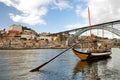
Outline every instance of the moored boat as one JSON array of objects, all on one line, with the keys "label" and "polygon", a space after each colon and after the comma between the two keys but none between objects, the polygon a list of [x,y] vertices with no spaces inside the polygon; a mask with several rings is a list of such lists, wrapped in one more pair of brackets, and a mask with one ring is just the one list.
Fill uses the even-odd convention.
[{"label": "moored boat", "polygon": [[[88,16],[90,31],[90,41],[88,41],[88,45],[89,44],[91,45],[87,47],[89,47],[89,51],[87,52],[82,52],[78,51],[73,48],[72,49],[73,53],[79,58],[83,61],[84,60],[91,60],[98,59],[96,60],[103,59],[110,57],[111,52],[109,48],[108,50],[107,44],[104,42],[103,41],[103,45],[100,43],[98,44],[99,41],[96,36],[95,37],[93,33],[92,35],[92,30],[91,32],[92,28],[90,16],[89,6],[88,8]],[[81,49],[83,49],[82,47]]]},{"label": "moored boat", "polygon": [[91,51],[91,53],[83,52],[78,51],[73,48],[72,47],[72,52],[79,58],[81,58],[79,59],[83,61],[84,60],[88,61],[86,60],[95,60],[104,59],[110,57],[111,53],[110,51],[105,51],[97,53],[97,52],[92,53]]}]

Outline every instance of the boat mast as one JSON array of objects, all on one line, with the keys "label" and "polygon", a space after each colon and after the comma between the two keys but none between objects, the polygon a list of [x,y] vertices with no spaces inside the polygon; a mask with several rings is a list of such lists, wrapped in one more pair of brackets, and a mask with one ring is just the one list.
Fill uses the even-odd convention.
[{"label": "boat mast", "polygon": [[[88,6],[88,17],[89,23],[90,33],[90,37],[91,41],[93,41],[95,37],[92,33],[92,29],[91,22],[90,11]],[[91,47],[93,48],[91,49],[93,53],[95,50],[95,43],[93,47],[93,44]]]},{"label": "boat mast", "polygon": [[92,31],[91,20],[89,7],[88,8],[88,19],[90,31],[90,38],[93,39],[92,36]]}]

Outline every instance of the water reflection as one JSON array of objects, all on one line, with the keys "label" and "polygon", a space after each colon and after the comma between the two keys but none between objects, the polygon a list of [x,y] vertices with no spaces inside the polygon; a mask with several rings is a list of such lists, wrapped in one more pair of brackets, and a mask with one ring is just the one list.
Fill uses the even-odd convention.
[{"label": "water reflection", "polygon": [[120,49],[119,49],[116,48],[112,50],[112,53],[111,58],[103,60],[91,62],[84,62],[78,61],[79,59],[70,51],[68,51],[51,62],[42,68],[41,68],[39,72],[33,72],[35,73],[28,72],[32,69],[47,61],[52,58],[58,53],[59,53],[64,50],[62,49],[47,49],[29,50],[0,50],[0,80],[93,80],[97,79],[104,80],[120,80],[120,67],[119,69],[120,63],[119,64],[120,56]]},{"label": "water reflection", "polygon": [[[104,74],[104,78],[102,73],[101,75],[100,72],[101,70],[103,74],[104,70],[105,71],[107,71],[111,72],[109,71],[114,72],[112,71],[107,69],[107,63],[110,61],[111,57],[105,60],[94,61],[90,62],[84,61],[78,61],[73,70],[73,72],[72,79],[76,80],[80,80],[78,79],[83,80],[102,80],[100,79],[104,80],[108,80],[106,79],[110,76],[106,76],[106,74]],[[114,75],[116,75],[115,73]]]},{"label": "water reflection", "polygon": [[[86,61],[78,61],[78,63],[75,66],[73,70],[73,76],[72,76],[72,79],[74,79],[77,80],[77,78],[81,78],[81,80],[86,80],[87,79],[85,74],[85,69],[88,66],[88,63]],[[80,75],[80,76],[79,75]],[[78,76],[79,76],[79,77]]]}]

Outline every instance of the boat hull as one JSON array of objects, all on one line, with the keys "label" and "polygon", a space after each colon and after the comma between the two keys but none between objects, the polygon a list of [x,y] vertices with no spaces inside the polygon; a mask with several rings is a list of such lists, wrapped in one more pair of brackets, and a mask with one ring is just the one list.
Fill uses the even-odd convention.
[{"label": "boat hull", "polygon": [[80,52],[76,50],[73,48],[72,47],[72,51],[80,60],[84,61],[87,60],[85,61],[90,60],[95,60],[104,59],[110,57],[111,53],[112,52],[105,51],[107,52],[95,53],[88,53]]}]

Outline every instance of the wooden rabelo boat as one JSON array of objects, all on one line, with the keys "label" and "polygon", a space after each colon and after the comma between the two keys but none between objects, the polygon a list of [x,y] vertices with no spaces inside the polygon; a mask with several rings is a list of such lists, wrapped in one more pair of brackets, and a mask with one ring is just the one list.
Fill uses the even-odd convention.
[{"label": "wooden rabelo boat", "polygon": [[73,48],[72,49],[73,53],[79,58],[81,59],[79,60],[85,61],[90,60],[88,61],[92,60],[96,60],[103,59],[110,57],[111,53],[110,51],[96,52],[91,53],[93,52],[89,53],[91,52],[87,53],[89,52],[82,52],[78,51]]},{"label": "wooden rabelo boat", "polygon": [[[88,17],[90,29],[90,37],[91,41],[89,41],[89,43],[93,42],[94,45],[91,46],[91,50],[87,52],[82,52],[78,51],[73,48],[72,49],[73,53],[79,58],[83,61],[84,60],[91,60],[98,59],[102,59],[110,57],[111,52],[109,49],[109,51],[106,49],[102,49],[102,51],[100,50],[101,51],[97,50],[95,52],[95,48],[96,50],[98,46],[97,43],[97,42],[95,38],[94,33],[93,35],[91,29],[92,29],[90,17],[90,12],[88,7]],[[100,46],[99,45],[99,47],[100,47]]]}]

